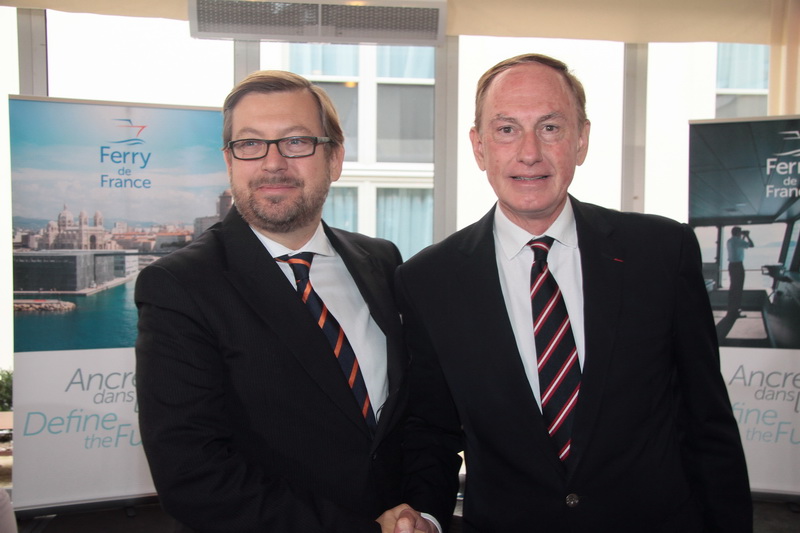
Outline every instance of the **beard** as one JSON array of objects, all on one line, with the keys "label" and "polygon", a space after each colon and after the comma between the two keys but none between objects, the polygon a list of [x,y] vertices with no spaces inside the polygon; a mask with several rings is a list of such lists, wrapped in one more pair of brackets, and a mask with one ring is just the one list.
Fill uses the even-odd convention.
[{"label": "beard", "polygon": [[[243,186],[232,185],[232,193],[234,200],[234,204],[246,222],[256,228],[269,233],[288,233],[312,225],[316,225],[321,217],[322,209],[327,196],[330,185],[330,179],[327,184],[311,187],[304,186],[301,181],[285,176],[256,179]],[[298,199],[289,199],[280,197],[268,198],[258,197],[256,193],[258,187],[270,184],[286,184],[302,188],[302,193]]]}]

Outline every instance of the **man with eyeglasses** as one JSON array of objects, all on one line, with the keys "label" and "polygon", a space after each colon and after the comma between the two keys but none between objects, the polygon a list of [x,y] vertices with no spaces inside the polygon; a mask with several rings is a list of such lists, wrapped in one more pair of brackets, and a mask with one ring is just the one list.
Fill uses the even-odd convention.
[{"label": "man with eyeglasses", "polygon": [[191,243],[141,271],[134,296],[139,310],[139,334],[136,345],[138,395],[142,441],[162,507],[179,522],[179,532],[388,532],[403,508],[400,504],[400,423],[406,404],[404,381],[408,360],[402,344],[400,318],[394,304],[393,272],[402,259],[394,243],[328,227],[320,218],[331,183],[341,175],[344,153],[342,130],[329,96],[302,77],[283,71],[262,71],[251,74],[231,91],[224,104],[223,149],[235,205],[227,217]]}]

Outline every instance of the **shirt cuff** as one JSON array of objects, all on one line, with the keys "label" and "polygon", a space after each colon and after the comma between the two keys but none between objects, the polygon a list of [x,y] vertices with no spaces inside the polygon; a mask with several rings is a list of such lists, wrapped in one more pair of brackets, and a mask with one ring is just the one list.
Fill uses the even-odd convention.
[{"label": "shirt cuff", "polygon": [[423,518],[428,520],[433,523],[439,533],[442,533],[442,528],[440,524],[436,518],[431,515],[427,513],[420,513],[420,514]]}]

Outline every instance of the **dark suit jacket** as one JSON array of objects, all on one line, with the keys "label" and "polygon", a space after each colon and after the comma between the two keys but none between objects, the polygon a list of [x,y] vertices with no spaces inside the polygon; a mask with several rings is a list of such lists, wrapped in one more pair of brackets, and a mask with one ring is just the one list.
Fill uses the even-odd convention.
[{"label": "dark suit jacket", "polygon": [[353,276],[376,322],[387,336],[389,396],[383,408],[375,436],[371,435],[328,343],[279,267],[234,208],[224,221],[205,232],[194,243],[159,260],[138,274],[135,297],[139,312],[139,334],[136,345],[139,418],[144,448],[163,508],[189,529],[204,532],[380,532],[376,517],[399,502],[401,462],[399,424],[405,404],[403,383],[407,365],[399,318],[393,296],[393,273],[401,258],[393,243],[325,227],[326,234]]},{"label": "dark suit jacket", "polygon": [[482,220],[416,255],[397,270],[397,292],[412,359],[410,375],[410,415],[406,447],[409,477],[404,501],[445,521],[452,511],[459,452],[463,447],[467,465],[463,532],[664,532],[685,533],[699,531],[742,532],[753,530],[748,478],[739,434],[719,368],[719,355],[713,319],[702,276],[698,243],[690,227],[660,217],[620,213],[573,200],[582,265],[585,325],[585,356],[580,395],[575,413],[571,451],[566,467],[558,461],[525,374],[501,292],[495,256],[492,209]]}]

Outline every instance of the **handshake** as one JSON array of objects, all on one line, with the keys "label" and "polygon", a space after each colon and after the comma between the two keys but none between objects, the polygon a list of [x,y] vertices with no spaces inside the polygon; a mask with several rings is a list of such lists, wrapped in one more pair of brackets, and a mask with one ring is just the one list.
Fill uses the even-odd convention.
[{"label": "handshake", "polygon": [[377,520],[381,527],[381,533],[440,533],[438,526],[432,521],[424,517],[417,511],[406,504],[402,504],[383,513]]}]

